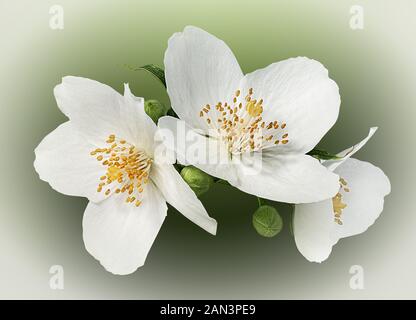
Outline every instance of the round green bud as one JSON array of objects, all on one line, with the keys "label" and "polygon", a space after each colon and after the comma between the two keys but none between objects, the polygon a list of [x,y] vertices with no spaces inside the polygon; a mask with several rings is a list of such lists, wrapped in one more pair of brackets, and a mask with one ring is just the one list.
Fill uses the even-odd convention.
[{"label": "round green bud", "polygon": [[214,182],[213,178],[209,175],[197,168],[193,166],[187,166],[182,169],[180,174],[184,180],[190,187],[195,193],[198,197],[209,190],[209,189]]},{"label": "round green bud", "polygon": [[262,205],[254,212],[252,222],[255,229],[259,235],[266,237],[272,237],[277,235],[282,229],[283,225],[283,221],[281,217],[275,208],[271,206],[266,205]]},{"label": "round green bud", "polygon": [[156,123],[157,123],[158,119],[161,117],[166,115],[167,111],[166,107],[160,102],[157,100],[146,100],[144,104],[144,108],[147,115]]}]

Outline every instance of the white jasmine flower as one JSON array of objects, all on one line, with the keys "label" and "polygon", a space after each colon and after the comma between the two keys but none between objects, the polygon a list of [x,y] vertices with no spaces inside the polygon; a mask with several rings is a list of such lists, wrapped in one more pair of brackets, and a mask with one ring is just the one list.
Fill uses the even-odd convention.
[{"label": "white jasmine flower", "polygon": [[323,161],[323,165],[339,175],[339,191],[334,197],[317,203],[305,204],[299,204],[295,206],[293,225],[294,234],[297,247],[305,258],[313,262],[322,262],[328,258],[332,250],[333,245],[337,243],[339,239],[363,233],[374,223],[383,210],[384,197],[389,194],[391,189],[389,180],[382,170],[370,163],[350,158],[356,152],[369,140],[377,128],[371,128],[368,136],[358,144],[339,153],[340,160]]},{"label": "white jasmine flower", "polygon": [[[322,166],[318,160],[306,155],[321,139],[336,121],[339,112],[340,98],[337,84],[328,77],[328,72],[323,65],[316,61],[302,57],[285,60],[248,74],[244,76],[234,55],[225,43],[207,32],[194,27],[186,27],[183,32],[174,34],[169,40],[164,60],[167,89],[173,108],[181,120],[170,117],[159,118],[159,127],[172,130],[175,140],[167,146],[176,152],[179,162],[193,165],[213,176],[229,181],[233,185],[243,191],[260,197],[283,202],[297,203],[319,201],[333,196],[338,191],[339,177]],[[207,153],[201,152],[196,155],[191,149],[198,146],[207,146]],[[239,160],[248,155],[253,156],[250,165]],[[186,139],[181,139],[179,130],[183,130]],[[255,172],[250,172],[250,166],[258,168]],[[226,154],[225,161],[221,154]]]},{"label": "white jasmine flower", "polygon": [[55,87],[54,92],[59,108],[70,119],[45,137],[35,151],[36,155],[34,166],[41,179],[46,181],[56,190],[67,195],[87,197],[90,201],[86,209],[83,220],[83,236],[86,249],[109,271],[116,274],[129,274],[142,266],[167,213],[166,201],[192,221],[210,233],[215,234],[217,225],[215,220],[209,217],[203,206],[194,193],[171,164],[163,163],[156,158],[154,137],[156,126],[144,111],[144,99],[134,97],[126,84],[124,97],[108,86],[89,79],[74,77],[65,77],[59,85]]}]

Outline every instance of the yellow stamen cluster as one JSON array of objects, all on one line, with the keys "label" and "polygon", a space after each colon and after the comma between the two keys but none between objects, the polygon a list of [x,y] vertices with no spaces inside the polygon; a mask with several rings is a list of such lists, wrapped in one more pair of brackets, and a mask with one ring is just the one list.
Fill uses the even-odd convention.
[{"label": "yellow stamen cluster", "polygon": [[100,181],[97,188],[97,192],[104,192],[107,197],[113,194],[127,194],[126,202],[135,204],[138,207],[141,203],[139,197],[143,190],[144,185],[147,183],[152,161],[145,153],[126,141],[117,139],[113,133],[108,138],[106,142],[108,146],[105,148],[99,148],[91,151],[90,155],[96,157],[97,161],[101,162],[106,169],[106,173],[100,177]]},{"label": "yellow stamen cluster", "polygon": [[263,121],[262,115],[264,110],[263,99],[253,99],[253,89],[250,88],[246,96],[242,98],[240,90],[237,90],[232,98],[232,103],[224,102],[219,102],[213,107],[208,104],[201,109],[199,116],[205,119],[210,128],[216,130],[221,139],[227,144],[229,152],[235,154],[257,151],[262,149],[280,144],[284,145],[288,143],[288,133],[283,131],[286,127],[286,123],[280,123],[276,121],[267,122]]},{"label": "yellow stamen cluster", "polygon": [[337,193],[332,199],[333,208],[334,214],[334,221],[340,225],[344,224],[343,223],[341,219],[342,211],[344,209],[348,206],[344,203],[342,201],[343,194],[342,196],[342,191],[346,192],[350,192],[350,190],[347,186],[347,182],[342,178],[340,178],[340,192]]}]

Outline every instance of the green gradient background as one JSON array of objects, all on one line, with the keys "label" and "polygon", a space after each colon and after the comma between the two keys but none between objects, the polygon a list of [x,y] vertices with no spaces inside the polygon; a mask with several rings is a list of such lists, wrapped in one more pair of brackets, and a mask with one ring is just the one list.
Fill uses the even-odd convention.
[{"label": "green gradient background", "polygon": [[[73,1],[8,1],[0,0],[0,119],[1,123],[0,246],[0,298],[300,298],[416,298],[416,273],[414,188],[415,174],[414,166],[416,45],[414,40],[416,3],[412,1],[226,1]],[[218,235],[214,238],[171,209],[144,267],[132,275],[122,277],[109,274],[85,251],[82,240],[81,219],[87,200],[60,195],[39,179],[33,169],[34,149],[44,136],[65,120],[56,106],[52,91],[63,75],[85,76],[106,83],[121,91],[123,82],[129,82],[135,95],[169,101],[161,85],[148,74],[129,70],[122,66],[126,63],[137,66],[149,63],[162,64],[168,37],[188,24],[199,26],[225,40],[235,53],[244,71],[248,72],[285,58],[302,55],[322,61],[340,87],[342,103],[339,121],[319,145],[331,151],[342,150],[363,138],[373,124],[381,127],[373,139],[355,156],[380,166],[390,178],[393,191],[387,199],[383,214],[366,233],[340,242],[328,260],[321,264],[308,263],[298,252],[288,228],[290,206],[278,205],[286,224],[282,234],[272,239],[259,238],[251,226],[251,215],[257,204],[255,198],[225,186],[217,185],[201,199],[208,210],[219,222]],[[57,3],[63,5],[65,12],[65,30],[55,32],[48,27],[49,7]],[[354,31],[349,28],[349,7],[354,4],[363,4],[365,11],[365,30]],[[54,291],[49,288],[49,266],[61,264],[65,271],[65,291]],[[363,265],[365,273],[365,290],[350,290],[349,285],[349,267],[355,264]]]}]

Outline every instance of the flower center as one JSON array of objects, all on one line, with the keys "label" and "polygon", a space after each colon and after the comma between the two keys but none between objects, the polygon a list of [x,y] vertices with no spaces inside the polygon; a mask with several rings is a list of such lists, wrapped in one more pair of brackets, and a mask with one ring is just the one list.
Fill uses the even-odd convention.
[{"label": "flower center", "polygon": [[203,107],[199,113],[200,117],[205,119],[209,126],[216,131],[220,139],[226,143],[229,152],[235,154],[257,151],[262,149],[280,144],[284,145],[288,143],[288,133],[283,130],[286,128],[286,123],[280,123],[276,121],[267,122],[263,121],[262,115],[264,110],[263,99],[253,99],[253,90],[251,87],[246,96],[242,98],[241,91],[237,90],[234,95],[231,103],[227,102],[219,102],[213,107],[208,104]]},{"label": "flower center", "polygon": [[341,219],[343,208],[344,210],[347,206],[348,205],[342,202],[342,198],[343,196],[342,191],[346,192],[350,192],[350,190],[347,186],[347,182],[342,178],[340,178],[340,190],[332,199],[333,208],[334,216],[334,222],[339,223],[337,224],[342,225],[343,223]]},{"label": "flower center", "polygon": [[96,157],[97,161],[101,162],[106,169],[105,175],[101,176],[100,181],[97,188],[97,192],[104,192],[107,197],[114,193],[119,194],[126,194],[126,203],[134,203],[137,207],[141,204],[140,195],[143,191],[143,186],[147,183],[152,161],[143,151],[138,149],[133,145],[128,143],[124,140],[117,139],[115,135],[113,134],[108,137],[107,142],[107,148],[99,148],[91,151],[90,155]]}]

